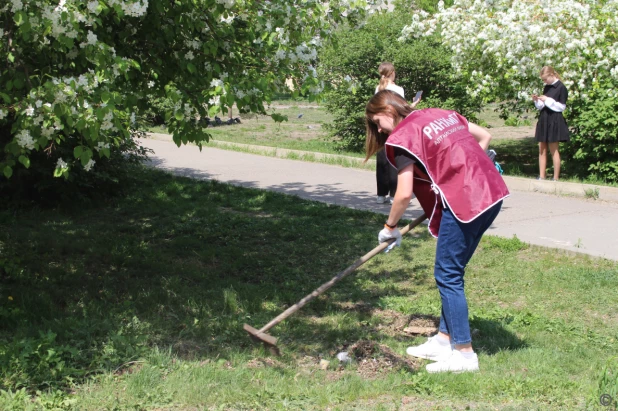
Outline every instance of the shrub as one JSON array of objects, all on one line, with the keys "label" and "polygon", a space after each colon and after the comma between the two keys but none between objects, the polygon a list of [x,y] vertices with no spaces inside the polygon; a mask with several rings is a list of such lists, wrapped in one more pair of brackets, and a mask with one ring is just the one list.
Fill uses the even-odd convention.
[{"label": "shrub", "polygon": [[[148,150],[138,144],[137,137],[145,137],[143,132],[133,131],[128,138],[121,136],[117,137],[109,149],[109,157],[102,156],[96,160],[96,166],[89,170],[79,167],[74,168],[71,173],[64,174],[64,178],[58,179],[48,171],[55,167],[59,159],[70,159],[73,155],[73,140],[78,140],[79,136],[68,136],[66,140],[67,144],[55,146],[51,150],[30,152],[30,168],[16,168],[10,179],[0,179],[0,194],[3,198],[10,199],[10,204],[17,206],[32,202],[46,206],[51,206],[77,200],[102,199],[110,196],[124,193],[132,184],[131,178],[133,167],[145,160]],[[0,146],[7,135],[0,134]]]},{"label": "shrub", "polygon": [[465,86],[452,78],[450,53],[436,41],[430,38],[402,42],[398,41],[402,29],[414,15],[410,8],[401,7],[390,13],[372,16],[362,28],[347,26],[339,28],[334,35],[334,45],[323,48],[320,55],[320,74],[339,86],[326,93],[326,107],[334,116],[333,123],[326,125],[332,139],[336,142],[340,149],[361,151],[364,146],[364,111],[366,103],[374,93],[379,81],[377,69],[381,61],[390,61],[395,65],[397,78],[396,83],[404,88],[409,101],[419,89],[423,91],[423,100],[419,107],[438,107],[455,110],[475,121],[481,106],[481,100],[471,98],[466,94]]},{"label": "shrub", "polygon": [[571,141],[563,146],[563,151],[569,160],[569,165],[576,172],[586,177],[599,177],[608,182],[618,182],[618,97],[611,95],[608,91],[616,88],[611,82],[589,93],[588,100],[578,99],[569,105],[570,110],[568,114],[567,121],[571,131]]},{"label": "shrub", "polygon": [[578,173],[583,177],[613,182],[618,181],[617,126],[618,36],[616,21],[618,1],[566,0],[560,2],[497,0],[486,2],[471,0],[461,0],[451,7],[440,7],[438,12],[432,15],[422,14],[411,19],[403,32],[406,37],[440,36],[443,45],[453,52],[453,64],[457,72],[466,79],[469,93],[482,96],[491,101],[501,101],[501,117],[506,119],[509,110],[518,113],[534,108],[530,95],[541,92],[543,85],[538,77],[542,66],[551,65],[560,73],[569,92],[567,119],[573,132],[572,143],[564,145],[566,169]]}]

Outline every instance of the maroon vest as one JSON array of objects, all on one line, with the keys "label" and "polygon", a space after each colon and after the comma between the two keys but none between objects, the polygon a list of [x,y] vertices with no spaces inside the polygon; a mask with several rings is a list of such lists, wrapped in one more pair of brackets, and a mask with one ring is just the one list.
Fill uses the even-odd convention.
[{"label": "maroon vest", "polygon": [[413,155],[419,163],[423,165],[427,174],[415,165],[413,191],[426,215],[430,216],[429,231],[434,237],[438,236],[443,207],[448,207],[459,221],[466,223],[470,222],[497,203],[510,195],[508,189],[493,163],[468,130],[468,121],[457,112],[438,109],[424,109],[413,112],[397,125],[388,138],[385,144],[386,155],[391,164],[395,165],[394,148],[399,147]]}]

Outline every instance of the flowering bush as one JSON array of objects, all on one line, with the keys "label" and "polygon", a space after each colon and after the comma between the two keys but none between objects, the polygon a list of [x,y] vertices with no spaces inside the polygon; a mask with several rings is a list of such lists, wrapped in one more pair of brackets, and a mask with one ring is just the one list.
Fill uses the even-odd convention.
[{"label": "flowering bush", "polygon": [[[541,87],[539,77],[540,68],[545,65],[553,65],[562,76],[572,98],[587,98],[587,91],[603,77],[618,78],[618,0],[599,2],[591,0],[551,2],[540,0],[522,2],[510,0],[476,1],[472,0],[457,0],[452,7],[446,8],[439,4],[439,12],[432,16],[422,12],[414,16],[412,23],[404,28],[402,37],[430,35],[439,31],[443,43],[453,51],[452,61],[456,72],[470,82],[469,91],[472,95],[480,94],[494,98],[511,99],[515,98],[523,104],[530,105],[530,95]],[[617,90],[611,90],[615,96]]]},{"label": "flowering bush", "polygon": [[[609,149],[603,159],[613,163],[612,169],[618,169],[618,136],[612,119],[587,117],[585,128],[588,133],[580,134],[581,108],[606,105],[601,101],[615,101],[618,91],[614,85],[618,79],[618,0],[597,1],[591,0],[567,0],[556,2],[541,0],[526,1],[500,0],[485,1],[456,0],[453,6],[446,8],[440,3],[438,13],[431,15],[420,11],[402,33],[402,38],[425,36],[440,33],[443,44],[453,52],[452,63],[457,74],[467,82],[470,95],[511,103],[511,108],[520,110],[532,108],[530,95],[543,89],[538,75],[542,66],[551,65],[560,73],[569,92],[567,107],[579,108],[565,112],[574,133],[571,142],[564,147],[572,154],[579,153],[575,163],[587,173],[598,173],[601,168],[591,168],[598,160],[587,155],[591,150],[583,148],[591,139],[602,139]],[[598,176],[616,181],[610,174]],[[593,130],[601,131],[598,135]]]},{"label": "flowering bush", "polygon": [[430,106],[456,110],[473,120],[481,108],[480,99],[469,98],[463,84],[452,80],[450,58],[450,51],[432,39],[423,39],[413,40],[402,43],[397,41],[402,29],[412,16],[410,5],[406,2],[390,13],[371,16],[362,28],[343,26],[332,35],[337,46],[324,46],[320,53],[320,64],[318,69],[322,76],[338,86],[325,93],[327,109],[333,114],[333,122],[327,125],[332,138],[342,150],[363,151],[365,140],[365,130],[364,115],[366,103],[372,97],[379,82],[378,67],[382,61],[389,61],[394,64],[396,71],[396,83],[404,88],[407,100],[411,101],[417,91],[423,91],[423,99],[419,108]]},{"label": "flowering bush", "polygon": [[[246,0],[91,0],[11,0],[0,5],[0,108],[0,150],[0,174],[10,179],[16,167],[30,167],[33,152],[45,152],[56,166],[48,172],[67,177],[70,170],[77,167],[85,171],[96,169],[98,162],[110,157],[111,151],[122,145],[152,98],[167,97],[175,104],[167,113],[169,127],[177,144],[208,142],[209,134],[196,122],[198,118],[236,104],[241,111],[263,112],[263,103],[283,87],[286,79],[293,78],[297,89],[304,93],[319,92],[322,87],[312,66],[322,39],[327,39],[331,23],[347,18],[355,20],[382,4],[381,0],[339,0],[327,2],[302,0],[250,1]],[[62,158],[58,154],[60,145],[64,148]]]}]

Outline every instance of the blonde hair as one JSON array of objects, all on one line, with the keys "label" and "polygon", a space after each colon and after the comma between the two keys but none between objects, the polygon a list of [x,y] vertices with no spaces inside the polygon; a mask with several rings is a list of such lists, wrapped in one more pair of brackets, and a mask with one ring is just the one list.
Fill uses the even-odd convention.
[{"label": "blonde hair", "polygon": [[395,126],[406,117],[415,110],[407,103],[407,101],[398,94],[389,90],[383,90],[375,94],[369,101],[366,106],[365,122],[366,126],[366,142],[365,146],[366,154],[365,162],[369,160],[372,156],[384,147],[388,135],[378,132],[378,126],[372,121],[371,117],[377,114],[387,114],[393,118],[393,125]]},{"label": "blonde hair", "polygon": [[548,76],[552,76],[558,79],[558,80],[562,80],[561,79],[560,75],[556,72],[554,68],[550,66],[544,66],[540,71],[540,77],[542,78]]},{"label": "blonde hair", "polygon": [[378,91],[382,91],[388,86],[390,82],[394,82],[395,76],[395,68],[393,64],[389,62],[382,62],[379,67],[378,71],[381,77],[379,82]]}]

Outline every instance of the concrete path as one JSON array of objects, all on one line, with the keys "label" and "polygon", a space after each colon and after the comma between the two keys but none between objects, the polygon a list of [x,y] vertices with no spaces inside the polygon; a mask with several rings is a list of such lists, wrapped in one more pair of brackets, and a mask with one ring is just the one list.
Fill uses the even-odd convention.
[{"label": "concrete path", "polygon": [[[196,146],[190,145],[179,148],[172,142],[150,139],[144,139],[141,144],[155,151],[150,160],[152,165],[180,175],[203,179],[212,179],[241,186],[271,190],[327,203],[388,214],[390,206],[375,204],[375,173],[370,171],[235,152],[206,147],[200,152]],[[505,202],[501,212],[488,233],[509,238],[515,235],[521,240],[533,244],[602,257],[618,261],[618,203],[567,197],[515,190],[511,187],[511,195]],[[419,216],[422,212],[418,203],[414,199],[404,217],[411,218]]]}]

